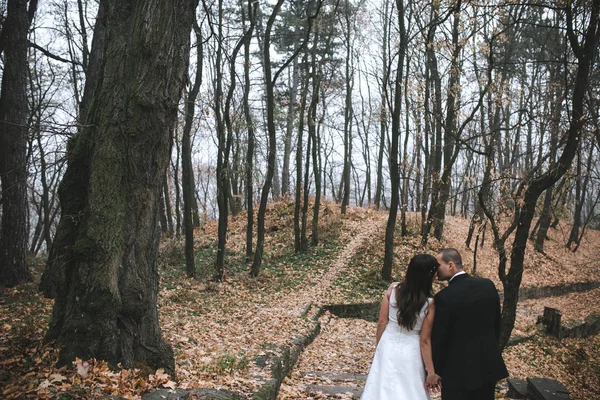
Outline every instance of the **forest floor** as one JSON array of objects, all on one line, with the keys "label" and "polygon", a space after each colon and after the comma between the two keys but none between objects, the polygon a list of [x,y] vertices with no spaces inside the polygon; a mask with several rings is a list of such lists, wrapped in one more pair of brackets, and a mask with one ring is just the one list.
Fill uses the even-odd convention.
[{"label": "forest floor", "polygon": [[[245,213],[230,219],[225,280],[220,283],[210,282],[216,252],[217,222],[208,222],[195,232],[197,278],[185,277],[182,240],[166,239],[161,243],[159,309],[161,327],[165,338],[174,348],[176,361],[176,378],[159,370],[146,377],[140,370],[110,371],[102,361],[77,360],[72,367],[54,368],[57,350],[42,342],[53,304],[36,291],[45,260],[32,260],[33,282],[9,289],[0,289],[0,393],[2,398],[92,398],[107,394],[134,399],[156,387],[225,389],[249,396],[271,378],[271,370],[255,362],[314,330],[313,316],[320,306],[328,304],[346,304],[379,301],[388,284],[378,279],[382,264],[387,213],[351,206],[346,215],[341,215],[337,204],[325,203],[321,208],[319,245],[302,254],[294,254],[293,201],[280,201],[269,205],[266,224],[267,232],[262,270],[258,278],[249,279],[245,255]],[[564,320],[580,320],[593,312],[600,312],[600,288],[588,291],[519,302],[517,319],[513,334],[530,337],[528,341],[506,348],[504,356],[512,378],[543,377],[559,380],[569,389],[573,399],[597,398],[600,394],[600,334],[584,339],[553,339],[537,332],[534,324],[546,305],[559,308]],[[303,351],[295,368],[281,386],[279,399],[313,398],[351,398],[351,394],[325,394],[318,389],[323,386],[361,387],[374,353],[375,323],[359,319],[340,318],[325,312],[320,318],[321,334]],[[544,254],[535,253],[530,245],[527,250],[522,288],[600,281],[600,232],[589,230],[576,254],[565,248],[568,226],[561,225],[550,231]],[[394,276],[400,281],[409,259],[418,252],[436,253],[441,247],[455,247],[462,251],[466,272],[473,273],[473,251],[464,245],[470,221],[455,217],[447,217],[444,238],[440,244],[432,239],[424,250],[417,235],[419,215],[408,214],[409,237],[396,236]],[[497,271],[498,258],[491,246],[491,235],[489,231],[484,245],[479,247],[475,274],[491,278],[502,291]],[[435,290],[442,289],[442,284],[436,283]]]}]

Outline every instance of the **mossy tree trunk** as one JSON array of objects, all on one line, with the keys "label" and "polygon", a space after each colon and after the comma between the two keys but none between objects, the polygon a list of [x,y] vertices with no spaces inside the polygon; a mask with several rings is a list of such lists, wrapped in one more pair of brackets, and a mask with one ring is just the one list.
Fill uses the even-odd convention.
[{"label": "mossy tree trunk", "polygon": [[173,350],[164,341],[158,324],[157,301],[158,285],[157,254],[160,231],[158,220],[160,195],[169,158],[171,135],[177,113],[177,106],[185,80],[189,58],[190,33],[195,7],[194,0],[176,0],[168,2],[153,0],[143,2],[109,0],[102,2],[106,14],[107,34],[103,68],[84,129],[69,143],[67,170],[60,186],[61,218],[46,270],[54,270],[56,297],[53,313],[46,339],[57,343],[61,349],[58,365],[67,365],[77,357],[84,359],[95,358],[106,360],[113,368],[120,362],[124,368],[148,366],[174,372]]}]

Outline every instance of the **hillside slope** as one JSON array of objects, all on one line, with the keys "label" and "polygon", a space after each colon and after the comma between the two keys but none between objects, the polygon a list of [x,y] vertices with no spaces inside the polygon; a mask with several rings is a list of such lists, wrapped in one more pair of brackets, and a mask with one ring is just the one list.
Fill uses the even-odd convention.
[{"label": "hillside slope", "polygon": [[[107,394],[136,398],[157,387],[228,389],[247,397],[257,392],[272,378],[268,358],[315,330],[315,322],[311,319],[322,304],[378,302],[388,283],[379,280],[387,213],[351,206],[346,216],[341,216],[337,204],[324,203],[321,210],[320,244],[303,254],[293,254],[293,202],[281,201],[269,204],[266,223],[267,231],[263,267],[257,280],[249,278],[245,255],[245,213],[231,218],[226,257],[225,281],[218,283],[209,281],[216,254],[216,221],[207,223],[195,232],[197,279],[185,277],[182,240],[165,239],[161,245],[159,309],[162,332],[175,351],[177,377],[170,377],[160,371],[137,370],[112,372],[101,362],[81,360],[69,368],[53,368],[58,353],[52,346],[42,343],[53,301],[41,298],[35,282],[11,289],[3,289],[0,298],[0,392],[3,398],[56,398],[67,393],[74,397],[98,398]],[[557,379],[566,384],[577,398],[591,398],[600,391],[600,343],[597,335],[591,338],[557,341],[540,336],[507,350],[505,355],[513,377],[544,376]],[[282,389],[280,398],[317,398],[302,390],[302,380],[295,380],[303,365],[310,362],[312,369],[366,373],[374,348],[372,323],[361,320],[342,320],[327,314],[320,319],[323,332],[304,352],[297,367]],[[577,254],[564,249],[567,226],[550,232],[546,256],[528,250],[522,286],[536,287],[597,280],[599,270],[600,232],[589,231]],[[457,247],[463,254],[467,272],[472,270],[473,253],[463,245],[469,221],[452,217],[447,218],[445,237],[441,244],[433,241],[423,250],[417,237],[418,215],[410,214],[409,229],[414,236],[396,238],[394,276],[400,281],[408,259],[418,252],[434,253],[442,247]],[[590,291],[521,302],[515,334],[535,335],[534,322],[544,305],[557,306],[566,319],[581,319],[593,311],[600,311],[600,289]],[[497,262],[488,233],[485,245],[479,249],[476,273],[491,278],[501,290],[496,271]],[[43,260],[34,269],[35,278],[40,276]],[[327,332],[336,332],[332,340],[328,339]]]}]

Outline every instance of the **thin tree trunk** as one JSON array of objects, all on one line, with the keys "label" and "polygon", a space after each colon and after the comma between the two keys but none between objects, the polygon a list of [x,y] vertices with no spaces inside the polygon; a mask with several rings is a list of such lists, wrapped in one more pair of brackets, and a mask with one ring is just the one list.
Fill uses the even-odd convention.
[{"label": "thin tree trunk", "polygon": [[399,183],[398,150],[400,133],[400,123],[402,100],[402,84],[404,68],[404,61],[405,53],[408,43],[404,20],[404,5],[403,0],[396,0],[397,14],[400,31],[400,43],[397,66],[394,94],[394,103],[392,115],[392,141],[390,151],[390,162],[391,198],[390,207],[385,237],[384,265],[382,266],[381,276],[383,280],[387,281],[391,280],[391,276],[394,258],[394,237],[399,201]]},{"label": "thin tree trunk", "polygon": [[[294,220],[294,246],[296,254],[303,251],[303,238],[301,226],[301,220],[304,220],[305,214],[301,215],[301,209],[303,204],[302,195],[303,191],[302,186],[307,181],[302,179],[303,144],[304,122],[304,115],[306,107],[309,78],[305,77],[303,80],[301,95],[301,100],[299,114],[296,154],[296,178],[295,197]],[[303,65],[306,65],[308,54],[306,53],[303,60]]]},{"label": "thin tree trunk", "polygon": [[267,172],[261,195],[261,199],[257,217],[257,242],[255,254],[250,272],[250,276],[257,277],[259,273],[262,262],[262,254],[264,249],[265,219],[266,208],[275,170],[276,158],[276,134],[274,116],[274,87],[277,79],[280,74],[298,54],[305,46],[308,40],[312,26],[313,21],[319,13],[322,2],[318,1],[315,13],[307,17],[308,25],[305,39],[298,49],[277,71],[274,75],[272,74],[270,56],[271,29],[280,10],[284,0],[278,0],[267,23],[264,35],[263,54],[264,74],[266,97],[267,119],[267,128],[269,141]]},{"label": "thin tree trunk", "polygon": [[381,91],[379,123],[380,121],[379,132],[379,141],[376,176],[376,185],[374,202],[377,209],[379,210],[381,206],[383,189],[383,169],[385,146],[387,136],[388,124],[387,117],[388,119],[388,83],[390,71],[389,64],[389,27],[391,18],[387,17],[393,14],[389,12],[391,1],[387,0],[384,3],[384,11],[382,57],[382,80],[380,88]]},{"label": "thin tree trunk", "polygon": [[163,196],[165,212],[166,220],[166,226],[167,232],[169,237],[173,237],[174,231],[172,212],[171,200],[169,186],[169,174],[167,173],[164,178],[163,189]]},{"label": "thin tree trunk", "polygon": [[276,146],[276,134],[274,116],[274,80],[272,76],[270,54],[271,30],[277,16],[280,10],[284,0],[278,0],[267,23],[264,35],[263,54],[263,62],[266,97],[267,119],[268,142],[267,171],[262,191],[257,218],[257,242],[255,254],[250,272],[250,276],[255,277],[259,275],[264,247],[265,221],[266,208],[275,170]]},{"label": "thin tree trunk", "polygon": [[[454,7],[454,16],[452,36],[452,45],[453,51],[450,69],[450,77],[448,83],[447,110],[444,133],[443,160],[443,172],[437,181],[434,181],[434,189],[432,195],[432,202],[428,219],[433,223],[435,239],[441,240],[445,218],[446,208],[450,193],[451,171],[453,167],[456,142],[458,136],[457,125],[457,102],[460,97],[460,66],[459,57],[462,47],[459,41],[460,18],[462,1],[458,0]],[[441,148],[441,143],[438,143],[438,148]],[[423,236],[426,243],[427,236]]]},{"label": "thin tree trunk", "polygon": [[313,86],[312,90],[313,94],[309,108],[308,127],[308,131],[313,143],[312,150],[313,170],[313,174],[315,182],[315,197],[313,209],[312,228],[311,245],[316,246],[319,240],[318,233],[318,225],[320,205],[321,189],[321,178],[320,147],[320,136],[317,130],[317,110],[319,98],[319,91],[321,79],[321,74],[320,67],[318,75],[313,81]]},{"label": "thin tree trunk", "polygon": [[[289,99],[286,122],[286,133],[284,139],[284,149],[282,175],[282,196],[288,195],[290,191],[290,169],[291,145],[294,127],[294,122],[296,114],[296,109],[297,93],[299,81],[298,62],[296,57],[292,63],[289,93]],[[298,42],[294,41],[294,51],[297,51]]]},{"label": "thin tree trunk", "polygon": [[193,215],[193,211],[197,207],[194,192],[195,187],[192,160],[192,146],[191,133],[194,116],[195,115],[196,99],[202,82],[203,62],[203,53],[202,36],[200,28],[195,19],[193,28],[196,38],[197,50],[196,59],[196,75],[191,89],[188,94],[185,104],[185,120],[182,135],[182,181],[183,203],[183,221],[185,240],[185,248],[186,272],[188,277],[195,277],[195,259],[193,245],[193,230],[194,226]]},{"label": "thin tree trunk", "polygon": [[352,106],[352,96],[354,76],[354,70],[351,61],[352,57],[351,40],[351,30],[349,0],[345,0],[345,8],[344,12],[346,37],[345,40],[346,49],[345,68],[345,87],[346,91],[344,113],[344,159],[342,177],[343,187],[341,209],[341,213],[345,215],[347,206],[349,205],[351,177],[352,130],[353,107]]},{"label": "thin tree trunk", "polygon": [[223,0],[218,0],[217,46],[217,51],[215,65],[215,82],[214,109],[217,128],[218,145],[217,154],[217,199],[219,216],[218,221],[218,243],[214,275],[213,279],[220,282],[224,276],[225,250],[226,245],[229,210],[228,201],[230,189],[229,184],[229,155],[230,133],[226,128],[222,115],[223,88],[222,90],[223,74],[222,68],[223,46],[224,39],[223,32]]},{"label": "thin tree trunk", "polygon": [[[253,256],[253,235],[254,213],[254,206],[253,161],[255,142],[254,124],[250,110],[249,100],[250,86],[250,48],[251,36],[244,41],[244,84],[243,105],[245,118],[248,131],[248,136],[245,171],[247,214],[246,243],[246,262],[251,261]],[[251,24],[255,24],[257,16],[257,9],[255,9],[251,16]],[[245,25],[246,18],[245,13],[245,9],[242,4],[242,19]],[[251,10],[252,6],[251,0],[248,0],[248,9]],[[259,3],[254,3],[257,7]]]}]

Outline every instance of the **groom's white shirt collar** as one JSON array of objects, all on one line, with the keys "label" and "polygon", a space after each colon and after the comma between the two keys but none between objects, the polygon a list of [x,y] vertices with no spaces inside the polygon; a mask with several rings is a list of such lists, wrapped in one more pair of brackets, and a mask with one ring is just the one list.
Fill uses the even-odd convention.
[{"label": "groom's white shirt collar", "polygon": [[460,275],[466,274],[466,272],[464,271],[460,271],[458,272],[449,279],[449,283],[450,282],[456,277]]}]

